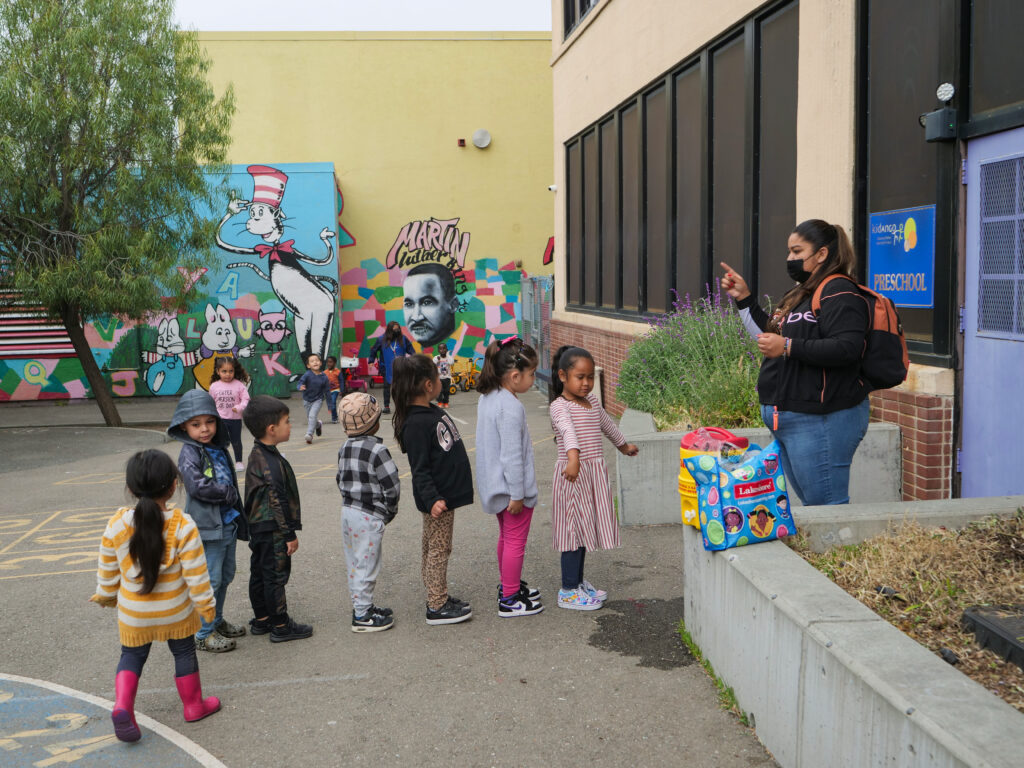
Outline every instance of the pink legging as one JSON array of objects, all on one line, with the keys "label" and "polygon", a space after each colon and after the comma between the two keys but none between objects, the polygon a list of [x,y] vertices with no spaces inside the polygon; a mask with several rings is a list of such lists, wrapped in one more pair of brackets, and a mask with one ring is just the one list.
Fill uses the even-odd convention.
[{"label": "pink legging", "polygon": [[524,506],[521,512],[514,515],[505,510],[497,514],[499,533],[496,551],[502,586],[502,596],[507,597],[515,596],[519,591],[526,545],[534,509]]}]

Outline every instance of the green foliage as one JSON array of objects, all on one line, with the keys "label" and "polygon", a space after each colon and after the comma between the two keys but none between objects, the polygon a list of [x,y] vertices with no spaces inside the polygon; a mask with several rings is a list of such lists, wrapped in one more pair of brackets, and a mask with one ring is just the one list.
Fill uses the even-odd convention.
[{"label": "green foliage", "polygon": [[749,720],[747,716],[740,707],[733,689],[725,684],[723,680],[717,676],[712,665],[704,656],[700,648],[695,642],[685,626],[684,620],[680,620],[677,629],[680,635],[681,640],[690,653],[701,665],[716,687],[721,708],[736,715],[744,726],[750,727]]},{"label": "green foliage", "polygon": [[218,100],[206,77],[210,62],[201,53],[195,32],[180,32],[172,22],[173,0],[3,0],[0,11],[0,287],[20,291],[26,301],[46,307],[55,317],[88,319],[105,313],[139,318],[148,311],[183,306],[184,279],[176,267],[195,269],[204,265],[216,222],[196,214],[213,203],[214,195],[203,172],[205,164],[223,168],[234,101],[230,90]]},{"label": "green foliage", "polygon": [[629,407],[654,414],[658,427],[683,426],[752,427],[761,425],[756,387],[761,358],[756,343],[747,332],[731,301],[716,292],[692,304],[688,296],[673,303],[673,310],[652,322],[651,330],[633,343],[619,373],[618,398]]}]

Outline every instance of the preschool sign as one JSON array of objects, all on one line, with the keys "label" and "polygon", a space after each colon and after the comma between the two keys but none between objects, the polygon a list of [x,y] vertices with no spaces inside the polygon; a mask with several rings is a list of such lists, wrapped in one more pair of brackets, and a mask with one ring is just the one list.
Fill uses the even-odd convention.
[{"label": "preschool sign", "polygon": [[870,214],[867,286],[889,297],[899,307],[932,308],[934,301],[935,205]]}]

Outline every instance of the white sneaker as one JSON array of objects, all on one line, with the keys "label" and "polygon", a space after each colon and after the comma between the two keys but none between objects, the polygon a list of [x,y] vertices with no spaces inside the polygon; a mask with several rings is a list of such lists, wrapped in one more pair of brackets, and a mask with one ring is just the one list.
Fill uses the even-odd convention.
[{"label": "white sneaker", "polygon": [[600,609],[604,603],[592,597],[580,588],[573,590],[560,589],[558,595],[558,606],[566,609],[590,611]]},{"label": "white sneaker", "polygon": [[579,587],[579,589],[587,593],[591,597],[603,603],[607,599],[608,595],[607,591],[596,589],[588,580],[583,580]]},{"label": "white sneaker", "polygon": [[520,594],[519,596],[507,600],[503,599],[498,601],[498,611],[499,617],[509,617],[534,615],[543,611],[543,605],[537,601],[532,601]]}]

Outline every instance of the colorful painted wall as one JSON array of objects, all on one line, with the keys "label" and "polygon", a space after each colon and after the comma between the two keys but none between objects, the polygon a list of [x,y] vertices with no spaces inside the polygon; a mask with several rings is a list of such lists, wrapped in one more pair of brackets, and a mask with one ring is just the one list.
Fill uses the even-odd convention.
[{"label": "colorful painted wall", "polygon": [[[95,357],[116,396],[156,395],[173,396],[194,387],[209,388],[216,357],[236,355],[251,376],[253,393],[286,395],[293,387],[288,379],[304,370],[303,359],[310,354],[338,354],[340,320],[337,316],[338,252],[356,241],[338,222],[342,201],[332,164],[250,164],[231,167],[221,208],[205,213],[221,217],[216,241],[210,243],[211,267],[191,276],[195,288],[186,313],[154,315],[140,324],[111,316],[86,324],[86,335]],[[0,345],[0,400],[81,398],[89,394],[82,368],[62,330],[30,310],[3,316],[0,337],[12,343]],[[210,177],[216,187],[224,178]]]}]

